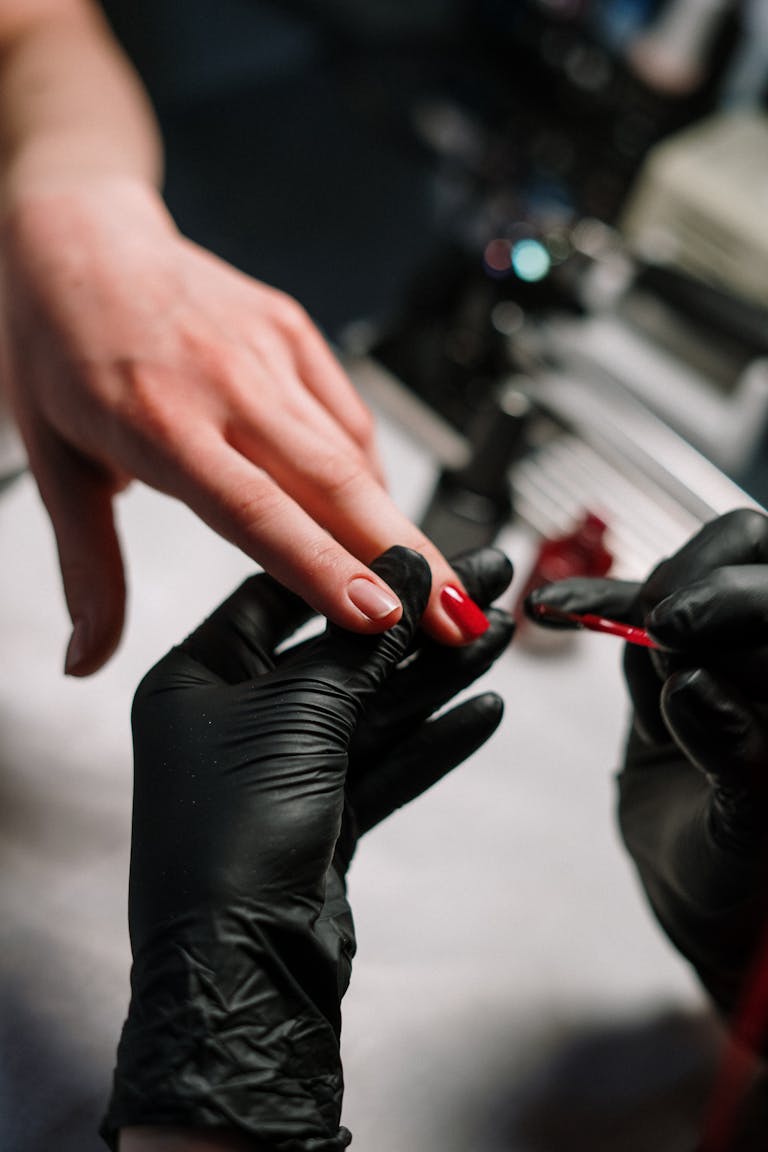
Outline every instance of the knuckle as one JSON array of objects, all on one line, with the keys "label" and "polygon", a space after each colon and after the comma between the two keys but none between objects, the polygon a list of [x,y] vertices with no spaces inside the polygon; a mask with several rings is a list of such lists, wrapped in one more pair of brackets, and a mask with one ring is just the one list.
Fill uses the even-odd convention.
[{"label": "knuckle", "polygon": [[243,353],[236,347],[223,341],[208,340],[203,343],[199,342],[193,352],[193,363],[195,374],[211,385],[220,393],[230,393],[235,384],[244,377]]},{"label": "knuckle", "polygon": [[412,526],[407,539],[403,542],[407,547],[420,554],[430,561],[430,566],[433,567],[439,562],[443,562],[448,569],[447,561],[445,562],[433,543],[423,533],[419,528]]},{"label": "knuckle", "polygon": [[282,511],[283,499],[281,494],[258,468],[253,469],[259,475],[231,494],[230,510],[233,516],[247,534],[259,538],[271,535],[274,529],[279,527]]},{"label": "knuckle", "polygon": [[130,361],[123,361],[115,366],[124,385],[116,405],[117,416],[124,427],[140,441],[166,444],[172,441],[175,422],[173,405],[168,402],[167,393],[161,374],[143,364]]},{"label": "knuckle", "polygon": [[286,293],[276,290],[273,299],[273,303],[276,319],[286,331],[293,333],[300,333],[313,327],[308,314],[302,305],[294,298]]},{"label": "knuckle", "polygon": [[764,559],[768,548],[768,517],[755,509],[738,509],[726,515],[735,529],[749,544],[759,559]]},{"label": "knuckle", "polygon": [[705,592],[709,597],[713,596],[717,598],[729,594],[731,590],[733,582],[733,569],[725,568],[716,568],[708,575],[703,575],[697,583],[703,585]]},{"label": "knuckle", "polygon": [[352,434],[356,441],[365,449],[373,446],[375,438],[375,423],[372,413],[363,403],[349,410],[348,419]]},{"label": "knuckle", "polygon": [[329,536],[320,536],[311,541],[308,546],[303,549],[303,562],[313,584],[327,581],[333,587],[340,583],[338,578],[346,566],[346,557],[338,544]]},{"label": "knuckle", "polygon": [[346,454],[335,452],[317,458],[314,465],[312,479],[325,498],[335,504],[345,503],[350,497],[354,497],[370,482],[363,461],[358,454]]}]

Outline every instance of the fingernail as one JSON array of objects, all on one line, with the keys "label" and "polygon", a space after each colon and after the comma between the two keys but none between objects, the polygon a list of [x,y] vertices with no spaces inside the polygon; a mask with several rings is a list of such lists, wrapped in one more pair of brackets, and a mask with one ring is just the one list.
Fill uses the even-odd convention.
[{"label": "fingernail", "polygon": [[77,618],[74,622],[73,631],[68,646],[65,659],[65,675],[75,674],[87,652],[88,642],[88,625],[84,618]]},{"label": "fingernail", "polygon": [[490,625],[489,621],[478,605],[459,588],[453,585],[445,585],[441,591],[440,596],[441,603],[446,613],[459,627],[468,639],[474,639],[485,633]]},{"label": "fingernail", "polygon": [[387,617],[400,607],[400,602],[392,593],[362,577],[358,577],[352,580],[348,586],[347,593],[350,600],[365,616],[372,620],[380,620]]}]

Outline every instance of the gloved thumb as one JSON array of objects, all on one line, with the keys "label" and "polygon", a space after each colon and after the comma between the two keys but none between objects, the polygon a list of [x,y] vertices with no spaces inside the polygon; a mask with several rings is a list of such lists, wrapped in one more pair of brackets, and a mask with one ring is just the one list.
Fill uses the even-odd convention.
[{"label": "gloved thumb", "polygon": [[764,766],[768,758],[768,747],[761,723],[748,702],[733,685],[724,685],[706,669],[696,668],[676,672],[665,683],[662,692],[662,709],[668,729],[687,756],[699,769],[726,788],[730,787],[741,793],[751,790],[768,793],[768,784],[764,779]]},{"label": "gloved thumb", "polygon": [[117,486],[111,477],[58,441],[35,470],[36,478],[55,533],[66,601],[73,627],[66,654],[65,671],[68,675],[86,676],[98,670],[109,658],[118,644],[123,628],[126,595],[123,563],[114,521],[112,500]]},{"label": "gloved thumb", "polygon": [[179,653],[191,657],[211,680],[234,684],[261,676],[273,669],[275,649],[313,615],[312,608],[265,572],[249,578],[202,623],[187,639],[167,656],[162,663],[165,668],[179,660]]},{"label": "gloved thumb", "polygon": [[402,546],[394,546],[378,557],[370,566],[398,595],[403,607],[402,617],[386,632],[374,635],[362,635],[347,631],[332,623],[318,640],[287,654],[280,664],[280,671],[295,674],[298,668],[305,674],[342,690],[358,704],[377,689],[404,656],[414,636],[428,600],[431,586],[431,573],[428,563],[421,554]]},{"label": "gloved thumb", "polygon": [[662,709],[667,728],[690,761],[708,777],[713,788],[713,814],[720,825],[720,834],[749,845],[762,835],[768,792],[764,769],[768,756],[768,745],[762,724],[747,700],[733,686],[722,683],[706,669],[696,668],[674,673],[665,683],[662,694]]}]

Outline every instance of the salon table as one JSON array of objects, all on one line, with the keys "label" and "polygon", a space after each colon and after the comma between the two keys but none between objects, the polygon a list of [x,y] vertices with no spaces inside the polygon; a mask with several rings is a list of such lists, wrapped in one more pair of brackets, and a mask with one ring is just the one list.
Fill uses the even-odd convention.
[{"label": "salon table", "polygon": [[[720,1035],[689,970],[663,938],[643,901],[614,820],[614,787],[627,713],[619,641],[582,633],[544,648],[517,639],[481,684],[502,694],[507,707],[501,729],[471,761],[361,841],[349,878],[359,943],[352,984],[344,1004],[345,1121],[363,1152],[629,1152],[688,1148],[716,1063]],[[0,1148],[5,1152],[90,1152],[102,1146],[96,1131],[109,1086],[114,1051],[128,998],[129,951],[126,918],[131,790],[130,703],[142,673],[251,571],[251,563],[176,503],[136,484],[120,500],[120,524],[129,571],[130,601],[124,643],[106,668],[85,682],[61,674],[68,629],[51,530],[28,474],[0,492],[0,726]],[[379,412],[381,445],[395,499],[417,517],[434,483],[436,459],[386,405]],[[531,559],[534,533],[521,520],[499,540],[517,566],[516,589]]]}]

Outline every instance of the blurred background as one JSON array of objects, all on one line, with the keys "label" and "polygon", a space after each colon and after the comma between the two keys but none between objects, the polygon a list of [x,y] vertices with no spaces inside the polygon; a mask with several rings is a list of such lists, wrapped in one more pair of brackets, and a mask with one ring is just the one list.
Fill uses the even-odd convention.
[{"label": "blurred background", "polygon": [[[580,571],[640,578],[708,519],[730,508],[768,501],[768,0],[107,0],[104,9],[147,83],[167,138],[166,197],[182,231],[247,272],[296,296],[329,336],[376,415],[393,495],[448,554],[496,541],[517,564],[509,608],[533,582]],[[686,966],[668,947],[643,905],[613,826],[613,781],[627,716],[617,643],[598,636],[543,641],[524,627],[488,683],[507,699],[505,727],[469,768],[372,834],[354,865],[351,888],[361,946],[345,1016],[346,1120],[365,1152],[636,1152],[694,1150],[723,1038]],[[88,685],[63,683],[57,667],[67,630],[48,529],[27,476],[0,500],[4,533],[25,543],[0,570],[0,630],[15,673],[1,684],[2,884],[0,1146],[20,1152],[99,1148],[95,1130],[127,994],[128,952],[124,918],[130,795],[129,703],[139,676],[249,570],[245,560],[163,496],[137,489],[124,498],[122,529],[135,574],[127,639],[115,661]],[[40,725],[31,701],[43,696],[48,712]]]},{"label": "blurred background", "polygon": [[[107,0],[106,9],[155,100],[168,145],[166,196],[182,229],[246,271],[297,296],[353,366],[362,357],[365,383],[451,467],[487,450],[488,425],[510,389],[525,394],[493,450],[496,473],[473,483],[495,488],[519,460],[529,489],[532,458],[547,468],[571,430],[594,448],[611,421],[606,451],[653,456],[649,473],[665,486],[700,489],[672,440],[664,450],[649,424],[632,425],[649,413],[759,501],[768,499],[766,412],[768,408],[768,229],[764,207],[768,175],[768,6],[761,0],[445,0],[356,2],[207,0]],[[579,507],[535,497],[528,491],[515,510],[542,532],[571,528]],[[597,507],[612,535],[629,535],[616,510]]]}]

